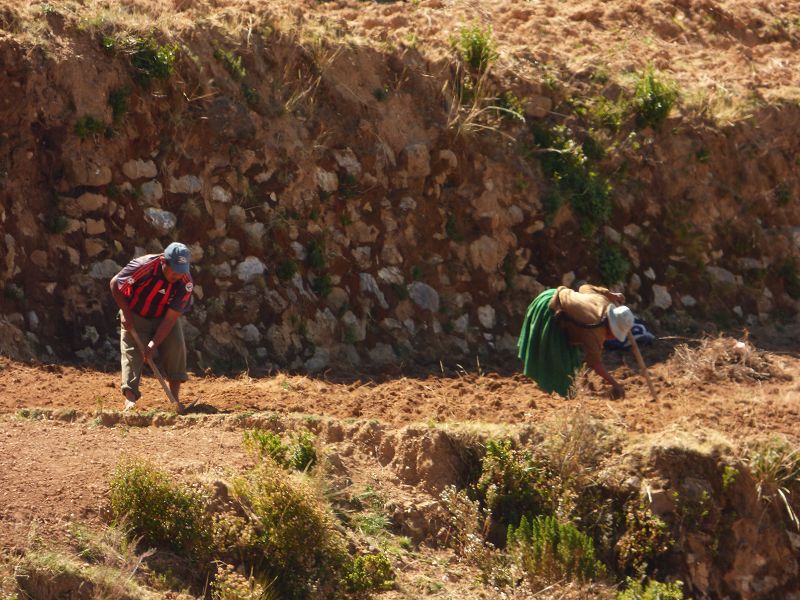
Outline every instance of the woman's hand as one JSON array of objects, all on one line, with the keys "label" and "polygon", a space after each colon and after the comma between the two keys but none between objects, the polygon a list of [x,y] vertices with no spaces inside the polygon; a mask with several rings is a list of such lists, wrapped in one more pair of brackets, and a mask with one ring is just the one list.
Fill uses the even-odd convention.
[{"label": "woman's hand", "polygon": [[611,392],[611,398],[614,400],[620,400],[625,398],[625,390],[624,386],[620,383],[616,383],[612,385]]},{"label": "woman's hand", "polygon": [[609,292],[608,297],[613,303],[620,305],[624,304],[625,300],[625,296],[621,293]]}]

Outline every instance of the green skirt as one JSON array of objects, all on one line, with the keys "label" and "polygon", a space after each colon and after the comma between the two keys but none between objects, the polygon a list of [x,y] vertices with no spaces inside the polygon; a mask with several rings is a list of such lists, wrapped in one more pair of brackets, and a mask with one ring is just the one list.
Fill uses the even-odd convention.
[{"label": "green skirt", "polygon": [[563,397],[568,397],[569,391],[573,383],[574,377],[582,362],[581,355],[577,347],[570,345],[566,334],[559,325],[554,314],[548,306],[556,290],[548,289],[536,297],[528,307],[518,341],[518,357],[523,361],[523,372],[537,383],[541,389],[549,393],[554,391]]}]

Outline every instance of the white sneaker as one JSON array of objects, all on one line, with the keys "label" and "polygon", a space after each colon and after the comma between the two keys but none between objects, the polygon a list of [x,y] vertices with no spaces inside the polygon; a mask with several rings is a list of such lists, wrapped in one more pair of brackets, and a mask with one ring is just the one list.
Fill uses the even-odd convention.
[{"label": "white sneaker", "polygon": [[136,405],[136,403],[132,401],[126,399],[124,407],[122,412],[129,412],[135,409]]}]

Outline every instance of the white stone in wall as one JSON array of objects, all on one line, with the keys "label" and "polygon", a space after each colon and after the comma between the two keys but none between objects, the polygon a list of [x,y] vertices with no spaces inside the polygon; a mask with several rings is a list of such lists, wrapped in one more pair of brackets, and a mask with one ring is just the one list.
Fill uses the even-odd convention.
[{"label": "white stone in wall", "polygon": [[482,326],[486,329],[494,329],[496,322],[496,312],[494,308],[490,305],[485,305],[478,308],[478,318]]},{"label": "white stone in wall", "polygon": [[200,192],[202,189],[202,184],[199,178],[193,175],[185,175],[180,178],[170,177],[168,185],[168,189],[171,193],[182,194],[191,194]]},{"label": "white stone in wall", "polygon": [[435,313],[439,311],[439,295],[437,291],[429,285],[419,281],[415,281],[408,286],[409,297],[420,307]]},{"label": "white stone in wall", "polygon": [[398,267],[393,266],[382,268],[378,271],[378,278],[385,283],[401,285],[404,283],[404,278],[402,273]]},{"label": "white stone in wall", "polygon": [[653,303],[654,306],[665,310],[672,305],[672,298],[665,286],[657,285],[653,285],[652,288],[654,296]]},{"label": "white stone in wall", "polygon": [[157,169],[155,163],[151,160],[134,159],[124,163],[122,169],[126,177],[133,180],[146,178],[151,179],[157,176]]},{"label": "white stone in wall", "polygon": [[145,220],[152,225],[160,236],[166,235],[174,229],[177,223],[177,218],[173,213],[161,209],[150,207],[144,210]]},{"label": "white stone in wall", "polygon": [[232,199],[232,193],[224,188],[220,186],[213,186],[211,193],[211,199],[216,202],[225,203],[230,203]]},{"label": "white stone in wall", "polygon": [[163,189],[161,183],[155,180],[143,183],[140,187],[141,197],[144,202],[152,204],[157,203],[163,196]]},{"label": "white stone in wall", "polygon": [[715,282],[730,285],[736,285],[737,281],[736,276],[726,269],[715,266],[708,266],[707,271]]},{"label": "white stone in wall", "polygon": [[254,256],[247,256],[245,260],[238,264],[236,268],[236,275],[242,282],[247,283],[252,281],[263,274],[266,270],[266,265],[261,260]]},{"label": "white stone in wall", "polygon": [[261,334],[258,329],[254,324],[247,324],[241,328],[240,333],[242,340],[246,343],[255,345],[259,343],[261,339]]},{"label": "white stone in wall", "polygon": [[381,307],[387,310],[389,306],[373,275],[366,273],[360,273],[359,276],[360,282],[360,286],[362,294],[370,293],[376,297]]},{"label": "white stone in wall", "polygon": [[106,279],[110,280],[123,268],[111,259],[107,259],[93,264],[90,268],[88,273],[91,278],[98,279]]},{"label": "white stone in wall", "polygon": [[338,189],[338,178],[336,174],[325,170],[319,167],[317,167],[315,174],[315,180],[318,186],[323,192],[332,193]]}]

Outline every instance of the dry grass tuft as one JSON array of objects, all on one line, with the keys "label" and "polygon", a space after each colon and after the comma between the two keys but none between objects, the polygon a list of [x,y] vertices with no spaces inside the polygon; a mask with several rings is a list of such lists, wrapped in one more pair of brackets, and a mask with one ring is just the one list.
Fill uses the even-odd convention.
[{"label": "dry grass tuft", "polygon": [[690,347],[687,343],[676,346],[674,354],[667,363],[672,378],[690,382],[719,383],[732,381],[740,383],[790,379],[781,366],[777,365],[767,352],[758,350],[746,340],[742,342],[727,336],[721,335],[715,338],[704,338],[697,347]]}]

